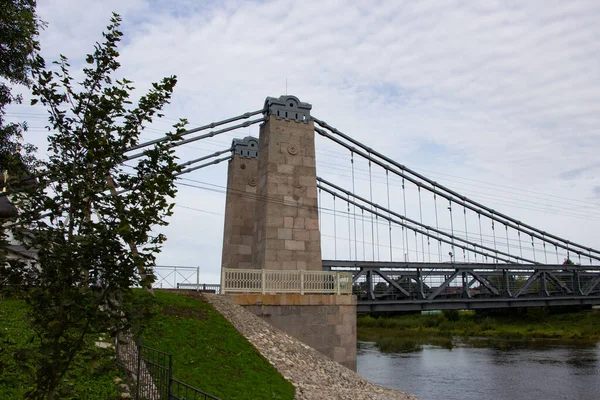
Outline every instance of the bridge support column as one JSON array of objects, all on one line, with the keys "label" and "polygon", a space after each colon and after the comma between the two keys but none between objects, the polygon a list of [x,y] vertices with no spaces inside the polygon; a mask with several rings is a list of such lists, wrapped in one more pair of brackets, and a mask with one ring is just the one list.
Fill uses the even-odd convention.
[{"label": "bridge support column", "polygon": [[312,294],[308,295],[290,294],[265,295],[255,294],[237,294],[231,295],[235,302],[280,329],[293,336],[327,356],[350,369],[356,370],[356,297],[347,295],[326,295]]},{"label": "bridge support column", "polygon": [[310,117],[311,104],[300,102],[295,96],[282,96],[278,98],[266,98],[265,105],[268,120],[261,126],[259,138],[258,192],[260,200],[256,205],[256,215],[257,221],[255,243],[256,248],[254,262],[256,268],[283,270],[321,270],[322,264],[318,215],[314,135],[314,124]]}]

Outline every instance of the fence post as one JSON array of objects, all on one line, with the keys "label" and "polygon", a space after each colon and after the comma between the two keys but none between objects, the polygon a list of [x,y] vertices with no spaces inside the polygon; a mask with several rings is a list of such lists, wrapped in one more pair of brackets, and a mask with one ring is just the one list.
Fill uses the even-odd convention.
[{"label": "fence post", "polygon": [[300,294],[303,295],[304,295],[304,277],[305,279],[304,272],[305,272],[304,270],[300,270]]},{"label": "fence post", "polygon": [[197,270],[197,276],[196,283],[197,291],[199,291],[200,290],[199,285],[199,278],[200,268],[198,265]]},{"label": "fence post", "polygon": [[174,270],[174,281],[173,288],[177,287],[176,286],[177,276],[177,268],[175,265]]},{"label": "fence post", "polygon": [[141,341],[141,335],[138,340],[137,347],[137,363],[136,384],[136,391],[135,400],[139,400],[140,382],[141,362],[141,346],[142,348]]},{"label": "fence post", "polygon": [[263,268],[261,271],[262,293],[264,295],[266,292],[266,278],[265,271]]},{"label": "fence post", "polygon": [[335,275],[335,280],[337,288],[337,295],[340,295],[340,279],[339,272],[336,272]]},{"label": "fence post", "polygon": [[173,366],[173,362],[172,358],[173,358],[172,354],[169,354],[169,370],[168,375],[169,373],[168,392],[168,399],[170,399],[172,398],[173,380],[173,369],[172,364]]},{"label": "fence post", "polygon": [[225,284],[225,268],[222,267],[221,276],[221,291],[220,289],[221,294],[225,294],[226,293]]}]

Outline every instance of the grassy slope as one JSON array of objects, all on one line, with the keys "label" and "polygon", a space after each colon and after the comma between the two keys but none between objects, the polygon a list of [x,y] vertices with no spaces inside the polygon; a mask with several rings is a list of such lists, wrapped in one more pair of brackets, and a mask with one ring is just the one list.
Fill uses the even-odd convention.
[{"label": "grassy slope", "polygon": [[[26,303],[21,300],[5,299],[0,302],[0,399],[22,399],[24,394],[32,387],[32,365],[26,362],[24,357],[29,349],[34,348],[33,332],[30,328],[26,319],[27,309]],[[87,349],[90,358],[76,357],[71,372],[63,379],[61,399],[76,399],[103,400],[120,398],[120,393],[115,390],[114,378],[124,376],[114,363],[114,351],[100,349],[94,346],[94,340],[90,339]]]},{"label": "grassy slope", "polygon": [[461,312],[449,318],[443,314],[433,314],[426,315],[414,314],[383,318],[361,317],[357,320],[359,340],[375,341],[382,351],[388,351],[393,352],[418,350],[422,344],[431,344],[451,348],[453,335],[465,338],[478,337],[509,339],[554,339],[588,341],[600,341],[600,314],[590,311],[582,312],[547,315],[518,315],[506,315],[491,317],[481,317],[472,312]]},{"label": "grassy slope", "polygon": [[223,399],[294,399],[294,388],[259,353],[227,320],[199,297],[192,298],[170,292],[157,291],[156,296],[162,311],[145,330],[143,344],[173,354],[174,377],[184,382]]}]

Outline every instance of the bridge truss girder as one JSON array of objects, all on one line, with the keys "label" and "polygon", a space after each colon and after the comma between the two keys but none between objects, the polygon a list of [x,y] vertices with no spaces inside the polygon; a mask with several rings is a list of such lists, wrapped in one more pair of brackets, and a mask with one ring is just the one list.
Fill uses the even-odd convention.
[{"label": "bridge truss girder", "polygon": [[392,311],[415,310],[495,308],[516,307],[600,304],[600,266],[583,267],[576,265],[491,264],[368,262],[342,261],[323,261],[323,268],[327,270],[344,271],[353,273],[354,294],[358,296],[358,311]]}]

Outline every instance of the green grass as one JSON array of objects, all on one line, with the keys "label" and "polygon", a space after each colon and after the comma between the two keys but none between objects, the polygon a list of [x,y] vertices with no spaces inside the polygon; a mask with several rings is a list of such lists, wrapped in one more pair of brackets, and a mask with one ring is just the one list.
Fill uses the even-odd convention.
[{"label": "green grass", "polygon": [[[36,345],[34,334],[27,321],[28,306],[23,300],[5,299],[0,302],[0,399],[22,399],[25,393],[33,387],[32,373],[34,365],[27,358],[28,353],[34,349]],[[59,389],[59,399],[81,399],[98,400],[119,399],[120,394],[116,389],[114,381],[116,377],[124,378],[123,374],[116,366],[114,362],[114,350],[96,348],[94,344],[95,338],[89,338],[84,353],[75,358],[70,372],[65,376]]]},{"label": "green grass", "polygon": [[209,304],[198,296],[193,298],[170,292],[156,291],[156,298],[161,310],[145,330],[143,336],[143,344],[173,354],[173,365],[175,378],[222,399],[294,399],[294,386],[285,380],[231,324]]},{"label": "green grass", "polygon": [[403,352],[420,350],[423,344],[435,345],[446,348],[453,348],[453,338],[461,338],[460,340],[474,345],[500,347],[507,346],[506,339],[517,339],[525,341],[537,339],[555,339],[563,341],[596,343],[600,338],[600,312],[584,311],[569,313],[550,314],[541,309],[531,309],[522,314],[496,315],[492,316],[468,311],[425,315],[411,314],[389,317],[360,316],[357,320],[357,336],[359,340],[372,341],[384,352]]}]

